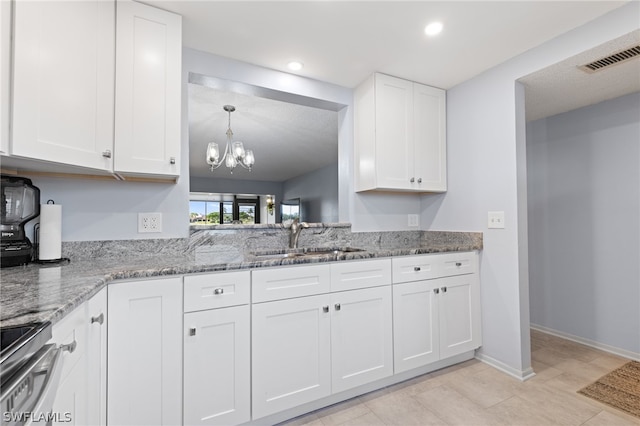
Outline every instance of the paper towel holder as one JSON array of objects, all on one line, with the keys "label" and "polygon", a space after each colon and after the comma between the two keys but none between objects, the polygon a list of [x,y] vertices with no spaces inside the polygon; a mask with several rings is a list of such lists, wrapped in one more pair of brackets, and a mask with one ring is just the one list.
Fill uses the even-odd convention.
[{"label": "paper towel holder", "polygon": [[[40,252],[39,253],[40,243],[40,225],[39,223],[34,226],[35,257],[34,263],[42,265],[57,265],[70,262],[70,258],[63,257],[56,259],[49,259],[43,260],[39,258]],[[55,204],[55,200],[49,199],[46,204]]]}]

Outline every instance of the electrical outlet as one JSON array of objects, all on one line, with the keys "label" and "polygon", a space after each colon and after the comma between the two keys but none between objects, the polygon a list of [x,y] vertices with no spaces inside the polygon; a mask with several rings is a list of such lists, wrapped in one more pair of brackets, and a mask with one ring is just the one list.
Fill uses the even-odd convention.
[{"label": "electrical outlet", "polygon": [[162,213],[138,213],[138,233],[157,233],[162,232]]},{"label": "electrical outlet", "polygon": [[504,211],[489,211],[488,214],[488,228],[493,229],[505,229],[505,220]]},{"label": "electrical outlet", "polygon": [[411,227],[418,227],[419,225],[419,215],[415,214],[408,214],[408,226]]}]

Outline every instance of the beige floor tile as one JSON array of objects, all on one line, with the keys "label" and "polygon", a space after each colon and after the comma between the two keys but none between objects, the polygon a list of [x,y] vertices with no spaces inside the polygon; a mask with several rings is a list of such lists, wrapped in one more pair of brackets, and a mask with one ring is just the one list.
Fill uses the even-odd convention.
[{"label": "beige floor tile", "polygon": [[494,425],[498,423],[498,419],[494,417],[480,406],[470,400],[446,385],[443,385],[419,394],[414,397],[430,411],[434,413],[440,418],[450,425]]},{"label": "beige floor tile", "polygon": [[572,373],[563,373],[545,382],[546,386],[564,391],[568,393],[574,393],[588,385],[593,382],[593,380],[571,374]]},{"label": "beige floor tile", "polygon": [[554,368],[573,375],[575,376],[582,377],[592,382],[598,379],[611,371],[611,369],[581,361],[574,359],[568,359],[555,365]]},{"label": "beige floor tile", "polygon": [[626,415],[621,415],[607,411],[603,410],[595,416],[590,419],[582,424],[585,426],[631,426],[640,425],[640,419],[636,420],[630,416]]},{"label": "beige floor tile", "polygon": [[338,404],[333,405],[322,410],[317,411],[316,414],[323,424],[327,426],[340,425],[353,420],[371,412],[366,405],[362,404],[358,398],[354,398]]},{"label": "beige floor tile", "polygon": [[358,417],[350,420],[340,424],[343,426],[383,426],[386,424],[377,416],[372,412],[370,412]]},{"label": "beige floor tile", "polygon": [[459,375],[446,385],[480,406],[486,408],[508,399],[512,397],[517,389],[522,388],[522,382],[510,377],[503,373],[494,369],[489,369],[470,376],[465,376]]},{"label": "beige floor tile", "polygon": [[544,410],[540,410],[538,407],[519,397],[515,396],[486,409],[487,412],[497,418],[500,425],[510,426],[514,425],[523,426],[538,426],[545,425],[547,426],[555,424],[554,419],[546,416]]},{"label": "beige floor tile", "polygon": [[589,362],[589,364],[605,368],[609,371],[613,370],[620,367],[630,361],[625,358],[611,354],[604,354]]},{"label": "beige floor tile", "polygon": [[278,426],[323,426],[322,422],[315,413],[310,413],[279,424]]},{"label": "beige floor tile", "polygon": [[532,360],[532,367],[536,376],[528,380],[533,381],[543,382],[559,375],[563,373],[562,371],[556,368],[550,366],[540,361]]},{"label": "beige floor tile", "polygon": [[399,392],[394,392],[366,402],[367,407],[388,425],[437,425],[446,426],[446,423],[414,398],[403,393]]}]

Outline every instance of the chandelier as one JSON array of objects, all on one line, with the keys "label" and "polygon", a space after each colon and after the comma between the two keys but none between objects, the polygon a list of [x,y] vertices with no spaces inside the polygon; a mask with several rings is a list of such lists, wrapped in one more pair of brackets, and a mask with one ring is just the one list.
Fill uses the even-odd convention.
[{"label": "chandelier", "polygon": [[231,113],[235,111],[234,105],[224,105],[223,108],[229,114],[228,129],[226,133],[227,139],[224,153],[221,158],[218,144],[214,142],[210,142],[207,147],[206,158],[207,164],[211,166],[211,171],[215,170],[224,163],[229,169],[232,174],[234,169],[238,165],[250,171],[255,161],[252,150],[245,150],[242,142],[238,141],[232,141],[233,133],[230,125]]}]

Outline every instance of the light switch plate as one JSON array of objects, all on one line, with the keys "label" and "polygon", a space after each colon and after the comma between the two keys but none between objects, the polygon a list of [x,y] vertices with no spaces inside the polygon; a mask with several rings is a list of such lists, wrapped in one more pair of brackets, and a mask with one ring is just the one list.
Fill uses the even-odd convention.
[{"label": "light switch plate", "polygon": [[138,233],[158,233],[162,232],[162,213],[138,213]]},{"label": "light switch plate", "polygon": [[493,229],[505,229],[505,220],[504,211],[488,211],[488,228]]},{"label": "light switch plate", "polygon": [[411,227],[418,227],[419,225],[419,215],[415,214],[408,214],[408,226]]}]

